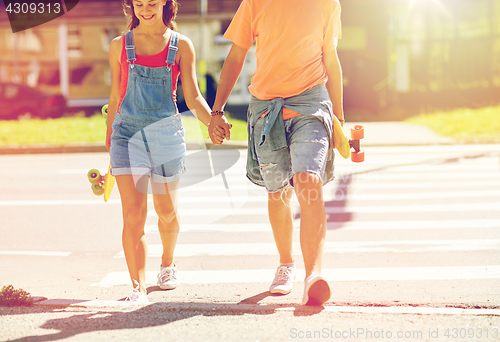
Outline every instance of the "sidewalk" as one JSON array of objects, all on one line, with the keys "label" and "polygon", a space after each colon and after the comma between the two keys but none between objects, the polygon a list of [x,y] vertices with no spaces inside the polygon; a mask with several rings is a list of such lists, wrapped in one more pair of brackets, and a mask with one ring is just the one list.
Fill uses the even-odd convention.
[{"label": "sidewalk", "polygon": [[[357,124],[364,125],[365,137],[361,142],[361,146],[402,146],[456,144],[453,139],[440,136],[430,129],[426,127],[419,125],[401,122],[390,122],[346,123],[344,129],[348,136],[350,137],[349,128]],[[0,155],[13,154],[35,154],[58,153],[78,153],[101,152],[107,152],[106,147],[100,143],[93,143],[89,144],[63,145],[42,145],[14,146],[0,147]],[[246,141],[230,141],[223,144],[233,148],[246,148]],[[187,141],[187,149],[203,149],[206,147]],[[213,147],[209,143],[208,148]]]}]

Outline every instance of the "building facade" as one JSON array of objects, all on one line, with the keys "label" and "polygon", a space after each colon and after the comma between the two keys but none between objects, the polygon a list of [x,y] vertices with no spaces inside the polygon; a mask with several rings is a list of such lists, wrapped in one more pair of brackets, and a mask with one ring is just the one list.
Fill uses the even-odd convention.
[{"label": "building facade", "polygon": [[[500,0],[340,0],[342,7],[343,37],[339,44],[339,55],[343,66],[345,93],[344,98],[346,111],[369,115],[375,119],[382,114],[395,109],[411,112],[446,107],[486,105],[499,102],[500,84]],[[110,40],[126,31],[126,23],[119,0],[80,0],[77,6],[64,16],[46,24],[13,35],[3,7],[0,11],[0,81],[19,81],[45,90],[64,93],[72,106],[96,106],[106,103],[110,89],[108,52]],[[179,0],[178,31],[190,37],[195,46],[199,63],[199,76],[207,74],[207,78],[201,77],[200,86],[210,98],[213,94],[212,78],[216,82],[231,43],[221,38],[241,0]],[[244,106],[249,100],[248,85],[255,66],[254,53],[249,53],[242,75],[229,101],[234,106]]]}]

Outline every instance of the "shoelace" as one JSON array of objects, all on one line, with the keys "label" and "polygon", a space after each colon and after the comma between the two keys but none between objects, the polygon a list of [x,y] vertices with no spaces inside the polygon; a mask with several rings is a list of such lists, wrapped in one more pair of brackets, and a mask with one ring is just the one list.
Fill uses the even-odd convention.
[{"label": "shoelace", "polygon": [[174,273],[173,269],[169,268],[167,268],[158,275],[158,279],[159,278],[161,282],[165,282],[169,280],[170,278],[174,278]]},{"label": "shoelace", "polygon": [[139,297],[140,293],[139,288],[139,284],[134,278],[134,284],[137,286],[133,288],[126,299],[124,300],[127,301],[136,301]]},{"label": "shoelace", "polygon": [[289,279],[292,271],[291,267],[287,267],[285,266],[279,268],[277,274],[277,278],[278,282],[287,282]]}]

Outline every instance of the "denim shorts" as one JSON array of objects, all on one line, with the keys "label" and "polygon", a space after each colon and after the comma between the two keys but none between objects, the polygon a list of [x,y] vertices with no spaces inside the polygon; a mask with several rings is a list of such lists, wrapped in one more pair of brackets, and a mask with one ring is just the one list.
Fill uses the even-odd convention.
[{"label": "denim shorts", "polygon": [[149,176],[153,182],[166,183],[178,180],[185,171],[186,144],[184,138],[184,131],[180,114],[174,115],[158,121],[152,122],[147,125],[143,122],[129,120],[116,114],[112,132],[110,154],[111,158],[112,174],[116,176],[124,175]]},{"label": "denim shorts", "polygon": [[[269,193],[273,193],[285,188],[290,185],[293,185],[293,177],[296,173],[303,172],[310,172],[318,175],[323,181],[328,153],[329,143],[328,134],[323,124],[318,118],[308,115],[301,115],[284,121],[287,143],[288,146],[274,151],[269,148],[267,144],[260,145],[256,144],[255,150],[260,168],[260,172],[264,181],[264,185]],[[254,134],[257,135],[261,133],[264,122],[264,118],[259,118],[256,123],[254,129]]]}]

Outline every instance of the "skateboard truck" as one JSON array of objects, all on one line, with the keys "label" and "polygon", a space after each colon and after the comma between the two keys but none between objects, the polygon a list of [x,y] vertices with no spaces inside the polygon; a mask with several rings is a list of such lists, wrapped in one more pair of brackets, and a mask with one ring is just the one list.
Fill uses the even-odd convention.
[{"label": "skateboard truck", "polygon": [[89,180],[92,185],[91,186],[92,190],[95,195],[99,196],[104,194],[104,178],[97,169],[93,169],[88,172],[87,176]]},{"label": "skateboard truck", "polygon": [[[98,196],[104,195],[104,200],[106,203],[109,199],[113,188],[115,183],[115,177],[111,173],[111,164],[109,164],[108,170],[107,174],[101,175],[98,169],[91,169],[87,174],[88,179],[91,184],[91,188],[94,194]],[[108,105],[103,106],[101,111],[106,120],[107,125],[107,113]]]},{"label": "skateboard truck", "polygon": [[351,128],[351,140],[350,138],[349,143],[351,150],[351,160],[354,162],[363,162],[364,160],[364,151],[361,150],[360,145],[360,140],[364,138],[364,129],[362,125],[356,125]]}]

